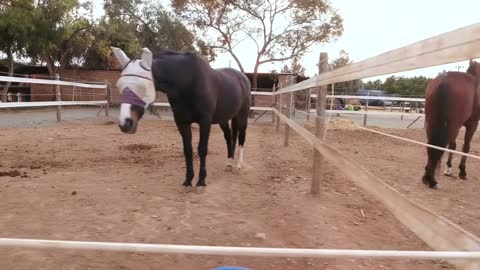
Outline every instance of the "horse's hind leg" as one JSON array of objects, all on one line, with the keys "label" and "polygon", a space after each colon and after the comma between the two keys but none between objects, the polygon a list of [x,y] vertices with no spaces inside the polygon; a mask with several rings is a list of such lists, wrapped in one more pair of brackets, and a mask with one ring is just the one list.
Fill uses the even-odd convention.
[{"label": "horse's hind leg", "polygon": [[436,180],[435,179],[435,172],[438,164],[441,158],[442,154],[442,152],[444,151],[431,148],[427,148],[428,157],[428,161],[426,166],[425,169],[425,173],[422,179],[422,182],[427,185],[431,188],[433,189],[437,189],[438,188],[438,184]]},{"label": "horse's hind leg", "polygon": [[177,127],[182,137],[184,154],[186,165],[186,177],[183,183],[183,184],[187,189],[191,188],[192,184],[192,180],[194,176],[193,162],[192,139],[191,125],[189,124],[177,124]]},{"label": "horse's hind leg", "polygon": [[226,166],[226,170],[230,171],[232,169],[233,165],[233,156],[232,139],[232,135],[228,122],[224,123],[221,123],[220,126],[223,132],[227,147],[227,155]]},{"label": "horse's hind leg", "polygon": [[[451,176],[452,172],[452,162],[453,154],[451,153],[449,153],[447,163],[447,167],[445,171],[444,170],[444,175],[449,176]],[[456,148],[456,141],[454,140],[450,142],[449,147],[450,150],[455,150]]]},{"label": "horse's hind leg", "polygon": [[[470,143],[477,128],[478,124],[478,122],[474,121],[475,122],[469,125],[466,125],[465,137],[464,139],[463,152],[467,154],[470,150]],[[466,156],[462,156],[459,168],[460,170],[459,177],[464,180],[465,180],[467,176],[466,171]]]},{"label": "horse's hind leg", "polygon": [[239,168],[241,168],[243,163],[244,153],[244,145],[246,138],[246,132],[248,120],[247,115],[244,118],[239,120],[239,128],[238,126],[239,132],[238,136],[239,144],[239,154],[237,166]]}]

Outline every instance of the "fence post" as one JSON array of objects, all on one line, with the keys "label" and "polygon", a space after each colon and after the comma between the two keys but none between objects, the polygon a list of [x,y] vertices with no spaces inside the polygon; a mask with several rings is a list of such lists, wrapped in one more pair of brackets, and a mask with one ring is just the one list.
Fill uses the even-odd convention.
[{"label": "fence post", "polygon": [[108,117],[109,115],[109,109],[111,101],[111,90],[110,85],[107,79],[105,82],[107,86],[106,89],[106,96],[107,104],[105,106],[105,116]]},{"label": "fence post", "polygon": [[306,111],[307,113],[306,118],[308,123],[310,120],[310,115],[311,97],[310,88],[309,88],[305,91],[307,91],[306,102],[307,102],[306,107]]},{"label": "fence post", "polygon": [[[272,89],[272,109],[276,107],[277,100],[277,96],[275,94],[275,84]],[[274,124],[276,120],[276,115],[273,111],[273,110],[271,111],[272,117],[272,124]]]},{"label": "fence post", "polygon": [[[364,114],[363,125],[364,126],[368,125],[367,124],[368,111],[369,101],[371,99],[367,99],[366,102],[365,111],[366,113]],[[368,90],[367,95],[369,98],[369,92]]]},{"label": "fence post", "polygon": [[[56,101],[59,102],[61,101],[61,97],[60,86],[58,83],[56,86]],[[56,111],[57,117],[57,122],[60,122],[61,120],[61,105],[59,104],[58,103]],[[55,80],[59,81],[60,79],[60,77],[58,73],[56,73],[55,76]]]},{"label": "fence post", "polygon": [[[291,119],[292,113],[292,108],[293,92],[290,92],[290,93],[286,95],[289,95],[289,98],[287,98],[288,102],[287,104],[288,115],[287,115],[289,119]],[[286,122],[285,125],[285,130],[284,143],[284,147],[288,147],[289,143],[290,128],[288,124]]]},{"label": "fence post", "polygon": [[[317,93],[316,113],[315,126],[315,136],[323,141],[324,136],[325,132],[326,102],[326,97],[328,85],[323,85],[318,88]],[[320,190],[320,180],[322,176],[322,167],[324,160],[322,156],[319,151],[314,148],[313,172],[311,186],[311,194],[319,194]],[[328,71],[328,53],[320,53],[319,65],[319,77],[323,73]]]},{"label": "fence post", "polygon": [[[278,113],[282,113],[283,107],[283,94],[279,94],[277,101],[278,101],[277,108],[277,110],[280,112]],[[281,117],[277,116],[276,125],[276,132],[278,133],[280,130],[280,118]]]}]

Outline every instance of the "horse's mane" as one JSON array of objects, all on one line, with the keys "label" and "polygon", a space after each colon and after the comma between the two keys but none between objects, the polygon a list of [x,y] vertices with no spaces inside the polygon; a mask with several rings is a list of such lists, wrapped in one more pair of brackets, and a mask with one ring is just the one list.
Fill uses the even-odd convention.
[{"label": "horse's mane", "polygon": [[194,53],[188,52],[181,52],[170,49],[163,49],[155,56],[159,57],[169,55],[189,55]]}]

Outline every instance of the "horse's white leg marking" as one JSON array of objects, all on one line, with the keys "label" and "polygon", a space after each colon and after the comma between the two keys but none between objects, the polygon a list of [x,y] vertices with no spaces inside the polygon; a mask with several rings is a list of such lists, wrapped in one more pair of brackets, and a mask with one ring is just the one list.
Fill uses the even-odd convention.
[{"label": "horse's white leg marking", "polygon": [[125,120],[129,118],[131,118],[131,104],[123,103],[121,105],[119,119],[119,124],[123,126],[125,124]]},{"label": "horse's white leg marking", "polygon": [[193,187],[191,186],[182,186],[182,190],[184,193],[188,193],[192,191],[193,189]]},{"label": "horse's white leg marking", "polygon": [[444,170],[444,175],[448,176],[452,175],[452,167],[447,167],[445,171]]},{"label": "horse's white leg marking", "polygon": [[244,150],[242,146],[240,146],[239,149],[239,158],[237,164],[237,168],[241,169],[240,168],[242,167],[243,161],[243,150]]},{"label": "horse's white leg marking", "polygon": [[206,192],[206,187],[202,186],[197,186],[196,189],[196,193],[198,194],[202,194]]},{"label": "horse's white leg marking", "polygon": [[234,162],[233,158],[227,158],[225,164],[225,170],[227,171],[231,171],[231,170],[233,166]]}]

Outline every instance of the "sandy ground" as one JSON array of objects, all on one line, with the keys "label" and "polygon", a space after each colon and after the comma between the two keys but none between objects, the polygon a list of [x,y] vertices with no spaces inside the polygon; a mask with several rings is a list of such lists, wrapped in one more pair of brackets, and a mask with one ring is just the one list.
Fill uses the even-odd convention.
[{"label": "sandy ground", "polygon": [[[182,193],[180,189],[184,174],[184,164],[180,137],[172,121],[144,120],[135,135],[121,134],[114,122],[103,120],[68,121],[60,125],[19,128],[3,128],[0,134],[3,152],[0,162],[0,237],[177,244],[317,248],[429,250],[427,246],[399,222],[378,202],[347,180],[331,164],[326,164],[321,195],[316,197],[309,196],[312,151],[299,136],[293,136],[290,147],[284,149],[282,134],[275,134],[274,126],[264,123],[251,124],[248,130],[245,152],[246,168],[239,172],[225,172],[224,167],[226,149],[222,133],[218,127],[213,128],[209,147],[207,189],[206,194]],[[450,265],[440,261],[344,259],[301,259],[174,255],[80,251],[17,249],[0,248],[0,269],[211,269],[218,266],[235,265],[259,269],[451,269]],[[475,233],[479,233],[478,170],[472,162],[467,165],[471,178],[466,181],[442,178],[443,191],[431,191],[419,183],[424,164],[424,149],[360,131],[332,129],[328,132],[328,140],[335,148],[348,153],[357,161],[414,199],[421,201]],[[393,131],[421,140],[423,130]],[[198,129],[194,129],[194,150],[198,141]],[[195,173],[199,170],[195,159]],[[475,144],[474,152],[480,148]]]}]

